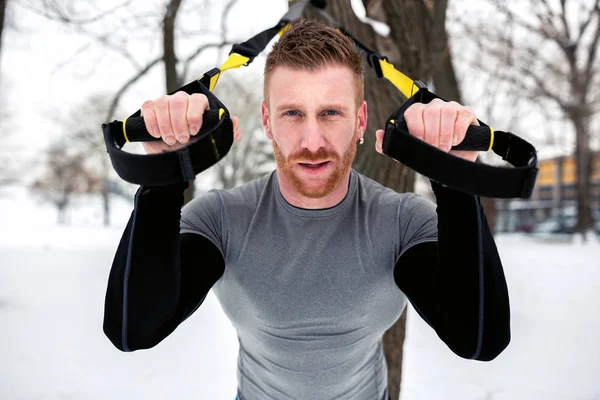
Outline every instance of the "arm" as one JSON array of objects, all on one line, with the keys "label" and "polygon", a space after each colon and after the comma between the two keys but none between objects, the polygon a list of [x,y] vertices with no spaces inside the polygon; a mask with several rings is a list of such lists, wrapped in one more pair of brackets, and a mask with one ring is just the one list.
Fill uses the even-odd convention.
[{"label": "arm", "polygon": [[438,229],[438,241],[416,244],[404,252],[397,261],[394,272],[395,282],[407,296],[416,310],[446,344],[458,355],[464,358],[486,361],[494,359],[506,348],[510,341],[510,315],[508,291],[499,255],[478,197],[458,192],[431,182],[437,199]]},{"label": "arm", "polygon": [[[198,308],[211,288],[224,272],[224,261],[221,253],[206,237],[190,233],[180,234],[181,207],[183,203],[183,192],[187,184],[156,188],[141,187],[136,194],[134,209],[120,242],[110,272],[105,302],[104,332],[114,345],[123,352],[153,347],[174,331],[176,327]],[[202,254],[202,259],[198,259],[198,254]]]}]

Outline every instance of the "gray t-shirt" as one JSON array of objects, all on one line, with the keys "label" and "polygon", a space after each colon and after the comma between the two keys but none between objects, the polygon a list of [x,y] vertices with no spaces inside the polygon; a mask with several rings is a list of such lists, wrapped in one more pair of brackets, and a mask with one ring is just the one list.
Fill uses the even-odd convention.
[{"label": "gray t-shirt", "polygon": [[398,318],[406,305],[407,300],[394,281],[393,269],[400,255],[414,244],[437,240],[437,217],[433,203],[413,193],[399,194],[363,176],[352,169],[348,193],[344,200],[332,208],[316,210],[300,209],[288,204],[280,192],[276,172],[237,188],[224,191],[211,191],[196,198],[183,209],[181,232],[203,234],[221,250],[225,261],[225,272],[213,289],[223,308],[236,330],[239,338],[238,391],[240,400],[334,399],[375,400],[387,398],[387,369],[382,346],[382,335]]}]

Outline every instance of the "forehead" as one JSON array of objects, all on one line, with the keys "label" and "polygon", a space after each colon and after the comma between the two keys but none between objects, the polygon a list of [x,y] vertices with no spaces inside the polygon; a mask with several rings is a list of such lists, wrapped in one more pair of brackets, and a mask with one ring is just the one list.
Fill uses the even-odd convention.
[{"label": "forehead", "polygon": [[335,100],[344,101],[353,101],[356,94],[356,86],[354,73],[349,67],[343,66],[333,65],[311,70],[279,66],[272,71],[269,78],[268,87],[268,94],[270,102],[278,103],[296,101],[318,102]]}]

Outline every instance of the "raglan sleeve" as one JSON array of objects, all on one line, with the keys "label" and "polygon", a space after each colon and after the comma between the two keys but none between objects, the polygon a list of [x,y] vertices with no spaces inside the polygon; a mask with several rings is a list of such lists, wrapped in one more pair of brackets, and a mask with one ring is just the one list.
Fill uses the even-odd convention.
[{"label": "raglan sleeve", "polygon": [[429,242],[436,242],[438,239],[438,221],[435,204],[421,195],[411,193],[404,194],[398,205],[397,218],[399,226],[399,253],[396,258],[396,261],[409,249],[418,244]]}]

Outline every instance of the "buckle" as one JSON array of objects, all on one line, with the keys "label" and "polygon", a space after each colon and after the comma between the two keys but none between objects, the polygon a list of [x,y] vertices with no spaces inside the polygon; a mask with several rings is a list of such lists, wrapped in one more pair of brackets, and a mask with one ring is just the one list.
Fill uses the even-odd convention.
[{"label": "buckle", "polygon": [[370,53],[366,55],[366,56],[368,64],[372,67],[375,72],[377,77],[381,80],[384,76],[379,61],[382,60],[388,61],[387,57],[374,53]]},{"label": "buckle", "polygon": [[249,46],[248,46],[243,43],[237,43],[232,46],[232,47],[229,53],[230,56],[232,53],[236,53],[245,57],[249,58],[249,61],[245,64],[246,66],[250,64],[256,56],[258,56],[259,52],[258,52]]}]

